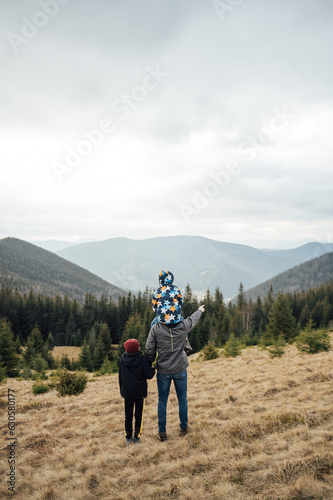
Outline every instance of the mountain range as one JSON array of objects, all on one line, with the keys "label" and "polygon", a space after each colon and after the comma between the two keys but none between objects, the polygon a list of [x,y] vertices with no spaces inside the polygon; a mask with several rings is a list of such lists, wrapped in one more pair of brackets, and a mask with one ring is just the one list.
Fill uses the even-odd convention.
[{"label": "mountain range", "polygon": [[245,289],[251,288],[297,265],[322,255],[333,250],[333,244],[309,243],[294,249],[286,250],[264,250],[245,245],[222,242],[198,236],[172,236],[170,237],[159,237],[141,240],[134,240],[127,238],[112,238],[107,240],[74,245],[55,252],[60,256],[88,270],[107,281],[121,288],[134,291],[143,290],[147,286],[155,289],[158,284],[158,274],[163,268],[174,272],[175,282],[182,290],[189,283],[193,291],[198,297],[202,297],[208,288],[213,292],[218,286],[226,299],[233,298],[237,293],[241,281]]},{"label": "mountain range", "polygon": [[101,278],[53,253],[30,243],[14,238],[5,238],[0,241],[0,282],[12,289],[17,286],[19,293],[29,292],[31,288],[35,293],[42,293],[51,296],[55,296],[56,294],[65,295],[72,299],[83,300],[87,291],[98,298],[102,295],[116,299],[125,293],[124,291],[107,282]]}]

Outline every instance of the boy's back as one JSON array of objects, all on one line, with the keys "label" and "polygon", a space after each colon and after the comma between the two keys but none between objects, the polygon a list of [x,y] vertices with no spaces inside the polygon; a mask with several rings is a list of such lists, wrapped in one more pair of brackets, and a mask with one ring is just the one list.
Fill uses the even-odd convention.
[{"label": "boy's back", "polygon": [[155,369],[151,367],[151,364],[145,355],[143,355],[141,350],[134,353],[125,352],[121,357],[119,371],[119,383],[121,396],[126,399],[138,399],[147,397],[147,379],[152,379],[155,373]]}]

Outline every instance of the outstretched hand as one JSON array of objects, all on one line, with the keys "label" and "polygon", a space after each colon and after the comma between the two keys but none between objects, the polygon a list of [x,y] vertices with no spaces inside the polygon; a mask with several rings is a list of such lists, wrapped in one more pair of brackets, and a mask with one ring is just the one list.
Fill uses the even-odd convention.
[{"label": "outstretched hand", "polygon": [[199,310],[203,313],[205,311],[205,307],[206,306],[202,305],[197,309]]}]

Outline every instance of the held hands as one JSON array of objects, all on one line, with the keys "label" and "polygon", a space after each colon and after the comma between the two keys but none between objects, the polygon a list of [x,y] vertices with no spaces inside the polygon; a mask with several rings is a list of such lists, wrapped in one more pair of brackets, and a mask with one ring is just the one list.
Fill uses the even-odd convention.
[{"label": "held hands", "polygon": [[202,305],[197,309],[199,310],[203,313],[205,311],[205,307],[206,306]]}]

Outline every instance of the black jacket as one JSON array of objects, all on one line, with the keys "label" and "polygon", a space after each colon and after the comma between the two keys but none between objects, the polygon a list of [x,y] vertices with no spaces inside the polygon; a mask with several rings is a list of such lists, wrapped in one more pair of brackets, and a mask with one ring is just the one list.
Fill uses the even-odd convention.
[{"label": "black jacket", "polygon": [[120,360],[119,373],[119,383],[121,396],[126,399],[141,399],[147,397],[147,379],[152,379],[155,373],[155,368],[153,368],[145,355],[143,355],[140,349],[137,353],[123,353]]}]

